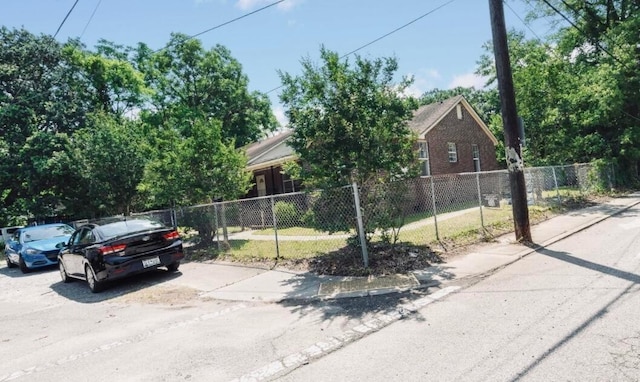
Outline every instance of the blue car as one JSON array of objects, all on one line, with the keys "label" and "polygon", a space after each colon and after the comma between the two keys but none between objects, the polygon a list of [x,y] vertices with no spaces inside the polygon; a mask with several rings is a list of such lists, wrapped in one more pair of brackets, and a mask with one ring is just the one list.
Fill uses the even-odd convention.
[{"label": "blue car", "polygon": [[61,242],[67,243],[74,230],[70,225],[59,223],[25,227],[16,230],[5,246],[5,253],[7,265],[9,268],[18,266],[23,273],[27,273],[34,269],[57,264],[60,245]]}]

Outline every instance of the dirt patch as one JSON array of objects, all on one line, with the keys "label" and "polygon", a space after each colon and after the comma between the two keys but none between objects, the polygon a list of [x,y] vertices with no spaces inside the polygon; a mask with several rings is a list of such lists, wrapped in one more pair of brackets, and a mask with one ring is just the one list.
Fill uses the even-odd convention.
[{"label": "dirt patch", "polygon": [[198,290],[192,288],[180,286],[154,286],[151,287],[131,292],[116,298],[114,301],[127,304],[135,303],[139,304],[154,305],[185,306],[192,300],[198,298],[199,292]]}]

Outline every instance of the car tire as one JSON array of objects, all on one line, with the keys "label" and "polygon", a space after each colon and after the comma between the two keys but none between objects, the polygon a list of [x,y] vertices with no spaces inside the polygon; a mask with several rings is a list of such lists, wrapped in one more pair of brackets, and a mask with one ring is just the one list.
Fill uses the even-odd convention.
[{"label": "car tire", "polygon": [[6,263],[8,268],[15,268],[16,266],[15,264],[11,262],[8,256],[6,258]]},{"label": "car tire", "polygon": [[22,256],[19,256],[19,267],[22,273],[25,274],[29,273],[31,271],[26,264]]},{"label": "car tire", "polygon": [[72,278],[68,276],[68,275],[62,261],[60,259],[59,262],[59,268],[61,279],[63,283],[68,283],[72,281]]},{"label": "car tire", "polygon": [[170,272],[174,272],[178,271],[180,264],[180,263],[181,262],[177,261],[172,263],[166,266],[168,271]]},{"label": "car tire", "polygon": [[90,289],[92,293],[97,293],[103,290],[103,283],[97,280],[95,274],[92,269],[89,265],[85,265],[85,274],[86,280]]}]

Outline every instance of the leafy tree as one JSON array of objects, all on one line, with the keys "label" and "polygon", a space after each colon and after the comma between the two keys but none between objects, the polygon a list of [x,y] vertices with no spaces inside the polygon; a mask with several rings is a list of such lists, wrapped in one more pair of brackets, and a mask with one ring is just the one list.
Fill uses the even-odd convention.
[{"label": "leafy tree", "polygon": [[[341,60],[338,54],[322,47],[320,53],[322,65],[318,67],[307,58],[302,61],[303,72],[299,77],[280,72],[284,88],[280,98],[287,108],[286,113],[291,126],[294,130],[289,143],[298,154],[303,165],[298,170],[306,185],[324,188],[339,187],[355,182],[362,186],[371,182],[382,183],[414,177],[419,173],[415,147],[417,137],[408,127],[408,122],[418,104],[414,99],[401,96],[412,81],[404,78],[398,85],[392,82],[398,63],[392,58],[369,60],[357,56],[353,66],[346,60]],[[345,220],[334,214],[318,216],[326,205],[334,203],[321,197],[312,209],[314,216],[308,216],[306,221],[315,222],[319,229],[346,229],[345,224],[353,227],[353,219]],[[367,233],[374,232],[376,228],[382,228],[380,219],[376,220],[373,216],[365,216]],[[376,196],[367,194],[371,187],[362,187],[362,201],[383,199],[379,188]],[[330,199],[336,196],[332,191],[321,194]]]},{"label": "leafy tree", "polygon": [[88,128],[77,131],[71,138],[71,147],[66,156],[61,161],[61,172],[68,175],[62,180],[66,182],[64,203],[71,214],[79,216],[105,216],[117,214],[129,214],[133,201],[137,194],[137,188],[143,176],[147,155],[139,127],[139,122],[133,121],[118,122],[113,116],[102,113],[92,114]]},{"label": "leafy tree", "polygon": [[231,52],[225,47],[218,45],[208,51],[203,48],[201,42],[181,34],[173,34],[166,49],[154,53],[144,44],[139,44],[134,60],[136,67],[144,73],[147,84],[156,92],[152,99],[153,107],[145,116],[147,121],[156,126],[176,126],[182,135],[189,136],[189,130],[194,121],[216,119],[222,123],[222,137],[226,142],[234,141],[238,147],[257,140],[265,132],[276,128],[277,123],[270,109],[270,104],[266,95],[258,92],[248,92],[248,77],[242,73],[242,68],[239,62],[231,56]]},{"label": "leafy tree", "polygon": [[[556,33],[549,41],[526,40],[522,33],[512,32],[510,36],[510,53],[519,112],[525,120],[528,145],[524,159],[533,164],[551,164],[590,161],[603,158],[616,161],[629,179],[637,178],[640,153],[638,146],[640,135],[640,100],[637,96],[637,90],[640,85],[640,35],[636,32],[640,26],[640,3],[626,0],[596,0],[588,2],[572,0],[548,1],[560,12],[561,16],[544,2],[536,0],[539,12],[532,17],[550,17],[559,21]],[[495,73],[490,57],[486,55],[481,61],[479,71],[484,74]],[[567,25],[562,16],[568,17],[573,25]]]},{"label": "leafy tree", "polygon": [[294,132],[289,143],[304,164],[300,173],[303,180],[309,185],[324,187],[342,186],[355,181],[360,184],[373,177],[390,180],[413,177],[418,171],[415,147],[416,138],[407,125],[417,104],[414,99],[401,96],[410,84],[410,80],[404,78],[400,84],[393,84],[393,77],[397,67],[396,59],[389,58],[370,61],[357,56],[353,68],[347,60],[341,61],[337,53],[329,51],[322,47],[321,52],[322,66],[318,67],[307,58],[302,61],[303,73],[297,77],[281,72],[280,76],[285,88],[279,97],[287,108],[286,113]]},{"label": "leafy tree", "polygon": [[104,40],[100,40],[95,52],[86,51],[79,43],[67,44],[63,50],[71,63],[77,67],[78,76],[85,80],[88,91],[86,97],[91,100],[95,110],[114,115],[119,118],[123,117],[126,113],[131,113],[142,107],[150,92],[145,86],[143,74],[137,71],[128,60],[128,50],[120,46]]},{"label": "leafy tree", "polygon": [[49,36],[36,36],[23,29],[15,30],[0,27],[0,127],[0,140],[3,153],[0,165],[0,184],[4,190],[0,196],[0,208],[15,216],[25,215],[27,209],[38,216],[54,210],[59,200],[54,188],[56,182],[47,171],[47,166],[52,165],[46,156],[55,154],[64,144],[64,135],[83,126],[88,105],[84,97],[86,90],[82,82],[78,80],[72,67],[62,53],[60,44]]}]

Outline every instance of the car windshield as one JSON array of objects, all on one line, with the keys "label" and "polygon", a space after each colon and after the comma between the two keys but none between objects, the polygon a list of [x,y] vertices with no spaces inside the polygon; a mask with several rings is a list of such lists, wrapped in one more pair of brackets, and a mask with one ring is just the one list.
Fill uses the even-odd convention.
[{"label": "car windshield", "polygon": [[74,231],[72,227],[65,225],[58,225],[54,226],[47,226],[31,227],[23,231],[23,241],[24,243],[47,239],[51,238],[71,235]]},{"label": "car windshield", "polygon": [[110,238],[126,234],[155,229],[165,228],[164,224],[150,220],[129,220],[127,221],[122,221],[106,224],[96,228],[104,238]]}]

